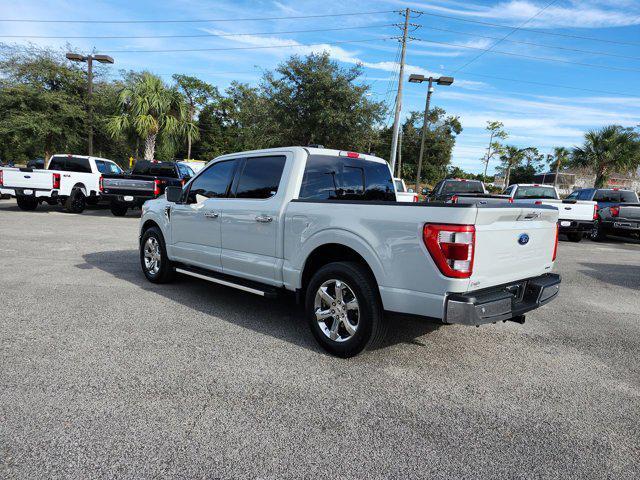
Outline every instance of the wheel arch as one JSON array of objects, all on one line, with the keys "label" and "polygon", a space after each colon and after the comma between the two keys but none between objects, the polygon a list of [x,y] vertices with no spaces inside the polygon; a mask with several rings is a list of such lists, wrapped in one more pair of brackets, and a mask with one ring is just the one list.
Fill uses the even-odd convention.
[{"label": "wheel arch", "polygon": [[80,189],[85,197],[88,196],[88,190],[86,186],[82,182],[78,182],[72,187],[71,191],[73,191],[75,189]]}]

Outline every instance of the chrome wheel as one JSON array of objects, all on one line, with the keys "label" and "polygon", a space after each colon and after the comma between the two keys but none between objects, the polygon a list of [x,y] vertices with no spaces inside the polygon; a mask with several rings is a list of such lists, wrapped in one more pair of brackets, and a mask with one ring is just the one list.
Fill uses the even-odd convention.
[{"label": "chrome wheel", "polygon": [[161,263],[161,254],[160,245],[158,241],[155,237],[151,236],[147,240],[144,247],[144,262],[146,270],[151,274],[155,275],[159,272]]},{"label": "chrome wheel", "polygon": [[325,336],[334,341],[339,342],[343,342],[350,339],[356,332],[359,326],[360,312],[358,301],[352,289],[344,282],[340,280],[332,279],[323,283],[318,289],[315,296],[314,307],[314,311],[318,325]]}]

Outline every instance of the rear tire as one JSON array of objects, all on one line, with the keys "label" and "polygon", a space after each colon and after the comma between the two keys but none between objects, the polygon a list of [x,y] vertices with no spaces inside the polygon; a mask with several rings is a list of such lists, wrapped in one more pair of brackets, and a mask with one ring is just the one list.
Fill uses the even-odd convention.
[{"label": "rear tire", "polygon": [[158,227],[151,227],[143,233],[139,248],[140,261],[143,272],[148,280],[153,283],[167,283],[174,279],[176,274],[174,265],[169,259],[167,255],[165,242],[162,234]]},{"label": "rear tire", "polygon": [[22,196],[16,197],[17,204],[20,209],[24,211],[35,211],[38,205],[38,201],[35,198]]},{"label": "rear tire", "polygon": [[590,233],[590,239],[597,242],[606,240],[607,235],[602,226],[599,220],[595,220],[592,229]]},{"label": "rear tire", "polygon": [[574,232],[566,234],[569,241],[577,243],[581,241],[583,237],[583,233],[581,232]]},{"label": "rear tire", "polygon": [[386,324],[376,282],[369,271],[361,264],[354,262],[336,262],[325,265],[313,275],[306,290],[305,301],[305,310],[311,331],[322,348],[333,355],[344,358],[353,357],[365,349],[380,344],[386,333]]},{"label": "rear tire", "polygon": [[77,188],[74,188],[71,193],[69,197],[68,196],[64,204],[65,210],[69,213],[79,214],[83,212],[86,207],[86,198],[81,189]]},{"label": "rear tire", "polygon": [[120,203],[114,202],[113,202],[110,207],[111,213],[115,216],[125,216],[128,210],[128,206]]}]

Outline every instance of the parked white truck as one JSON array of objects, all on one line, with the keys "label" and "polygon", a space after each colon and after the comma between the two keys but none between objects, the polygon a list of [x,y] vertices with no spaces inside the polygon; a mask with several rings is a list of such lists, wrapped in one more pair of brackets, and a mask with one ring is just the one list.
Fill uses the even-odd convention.
[{"label": "parked white truck", "polygon": [[552,185],[536,184],[512,184],[503,192],[515,203],[530,203],[548,205],[556,207],[559,212],[559,223],[560,233],[565,234],[570,241],[580,242],[585,235],[591,232],[594,222],[598,217],[598,209],[597,202],[593,201],[570,199],[561,200],[556,188]]},{"label": "parked white truck", "polygon": [[557,209],[544,205],[489,205],[396,202],[392,176],[386,160],[354,152],[302,147],[286,147],[225,155],[212,161],[183,188],[168,186],[164,197],[145,202],[140,223],[139,242],[141,268],[149,281],[156,283],[168,282],[177,272],[265,296],[284,290],[295,292],[305,305],[307,320],[316,339],[328,352],[346,358],[381,340],[387,324],[384,312],[397,312],[439,319],[444,322],[474,325],[511,320],[523,322],[525,313],[550,301],[558,295],[560,277],[552,272],[557,248]]},{"label": "parked white truck", "polygon": [[82,213],[87,203],[97,203],[100,192],[102,174],[121,174],[122,170],[115,162],[103,158],[65,154],[51,156],[47,169],[17,168],[9,168],[3,167],[0,174],[0,194],[9,195],[17,200],[18,207],[24,210],[35,210],[40,202],[46,202],[52,205],[59,203],[64,206],[67,211],[73,213]]},{"label": "parked white truck", "polygon": [[418,202],[419,198],[418,194],[411,189],[407,189],[406,185],[403,179],[399,178],[393,178],[396,191],[396,200],[399,202]]}]

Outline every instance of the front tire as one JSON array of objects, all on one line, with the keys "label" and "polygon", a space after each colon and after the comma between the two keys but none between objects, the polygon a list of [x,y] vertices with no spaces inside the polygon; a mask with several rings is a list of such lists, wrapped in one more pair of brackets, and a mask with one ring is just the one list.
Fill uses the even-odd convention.
[{"label": "front tire", "polygon": [[86,198],[82,190],[78,188],[74,188],[69,196],[66,200],[64,204],[65,210],[69,213],[79,214],[83,212],[86,207]]},{"label": "front tire", "polygon": [[166,283],[171,281],[175,276],[175,269],[172,263],[167,256],[165,241],[161,232],[158,227],[151,227],[144,232],[140,244],[140,260],[142,269],[147,279],[153,283]]},{"label": "front tire", "polygon": [[312,277],[306,290],[305,309],[311,331],[318,342],[325,350],[333,355],[344,358],[353,357],[365,349],[379,344],[386,334],[386,324],[376,282],[369,271],[361,264],[354,262],[334,262],[321,267]]},{"label": "front tire", "polygon": [[30,197],[18,196],[16,198],[17,204],[20,209],[24,211],[35,211],[38,205],[38,201],[34,198]]},{"label": "front tire", "polygon": [[570,232],[572,233],[568,233],[567,236],[568,240],[572,242],[577,243],[581,241],[583,237],[583,233],[581,232]]},{"label": "front tire", "polygon": [[115,216],[125,216],[128,210],[128,206],[124,204],[113,202],[110,207],[111,213]]}]

